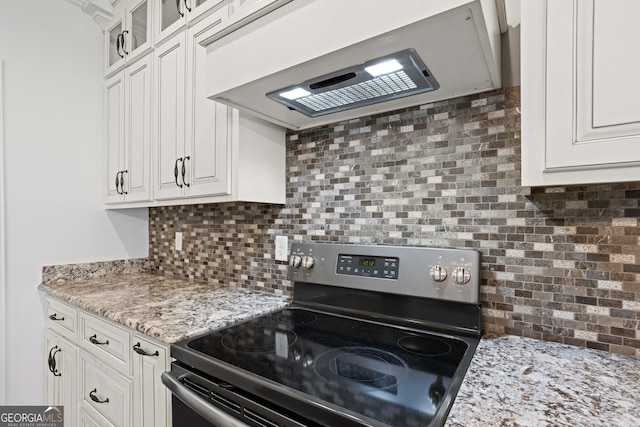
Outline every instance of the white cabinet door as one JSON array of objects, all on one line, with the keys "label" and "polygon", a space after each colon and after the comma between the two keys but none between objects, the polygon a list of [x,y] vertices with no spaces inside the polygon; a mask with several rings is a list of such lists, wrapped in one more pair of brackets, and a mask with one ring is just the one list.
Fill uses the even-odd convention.
[{"label": "white cabinet door", "polygon": [[166,427],[170,419],[171,394],[161,381],[161,374],[170,369],[168,346],[155,343],[145,337],[136,334],[134,338],[133,353],[133,361],[134,393],[133,400],[134,418],[136,425],[147,427]]},{"label": "white cabinet door", "polygon": [[104,44],[105,56],[105,75],[108,76],[117,71],[127,63],[132,62],[146,53],[152,48],[152,12],[153,0],[130,0],[117,3],[114,9],[114,16],[105,30],[105,40]]},{"label": "white cabinet door", "polygon": [[223,3],[227,3],[228,0],[184,0],[188,6],[188,13],[187,18],[189,22],[194,22],[201,17],[205,15],[210,11],[218,7],[222,6]]},{"label": "white cabinet door", "polygon": [[124,158],[124,139],[125,129],[124,125],[125,117],[125,91],[124,72],[115,75],[106,81],[105,101],[106,123],[105,129],[107,150],[106,157],[106,175],[105,180],[106,186],[105,203],[115,203],[124,201],[124,195],[120,188],[120,180]]},{"label": "white cabinet door", "polygon": [[640,28],[635,23],[635,18],[640,12],[640,2],[632,0],[540,0],[523,2],[522,22],[522,111],[523,185],[547,185],[640,180],[640,82],[637,77],[640,73],[640,56],[632,54],[640,37]]},{"label": "white cabinet door", "polygon": [[122,36],[124,31],[124,17],[121,12],[120,14],[116,13],[114,17],[105,30],[105,75],[109,75],[124,66],[124,60],[125,56],[121,50]]},{"label": "white cabinet door", "polygon": [[207,71],[206,50],[200,43],[218,32],[226,17],[226,9],[212,16],[189,29],[187,33],[187,55],[186,62],[188,71],[186,81],[186,130],[185,163],[189,186],[186,193],[191,197],[230,194],[231,189],[230,168],[230,146],[232,139],[232,113],[231,108],[206,98]]},{"label": "white cabinet door", "polygon": [[125,198],[126,202],[147,201],[151,199],[150,171],[151,137],[152,130],[151,125],[152,75],[152,58],[150,54],[125,69],[126,94],[125,98],[126,102],[124,106],[125,116],[125,139],[124,168]]},{"label": "white cabinet door", "polygon": [[46,351],[45,360],[45,386],[44,403],[48,405],[61,405],[62,403],[60,398],[59,387],[58,374],[53,363],[54,358],[58,349],[59,337],[48,330],[45,330],[45,353]]},{"label": "white cabinet door", "polygon": [[61,367],[61,376],[59,377],[60,385],[60,394],[62,403],[65,407],[65,423],[72,425],[76,424],[78,405],[78,383],[79,379],[78,374],[78,359],[79,351],[78,347],[70,343],[63,338],[60,338],[59,345],[61,351],[56,362]]},{"label": "white cabinet door", "polygon": [[127,6],[125,14],[127,27],[124,36],[125,44],[123,49],[126,56],[126,61],[130,62],[143,55],[149,51],[152,47],[152,21],[154,0],[129,0]]},{"label": "white cabinet door", "polygon": [[105,203],[139,202],[151,200],[150,159],[151,151],[151,120],[152,60],[150,55],[127,67],[107,80],[105,94],[107,162],[105,182]]},{"label": "white cabinet door", "polygon": [[76,425],[78,405],[78,348],[70,342],[47,329],[45,333],[46,368],[45,373],[45,404],[64,406],[65,410],[64,416],[66,425]]},{"label": "white cabinet door", "polygon": [[184,155],[184,133],[185,117],[184,113],[185,97],[185,51],[186,37],[185,33],[180,33],[155,50],[155,70],[156,100],[154,104],[154,141],[156,145],[154,149],[155,158],[154,163],[154,198],[159,199],[182,197],[184,193],[182,181],[182,163]]},{"label": "white cabinet door", "polygon": [[190,23],[194,23],[211,11],[217,7],[221,7],[230,0],[159,0],[155,16],[156,33],[155,38],[157,44],[160,44],[181,30]]}]

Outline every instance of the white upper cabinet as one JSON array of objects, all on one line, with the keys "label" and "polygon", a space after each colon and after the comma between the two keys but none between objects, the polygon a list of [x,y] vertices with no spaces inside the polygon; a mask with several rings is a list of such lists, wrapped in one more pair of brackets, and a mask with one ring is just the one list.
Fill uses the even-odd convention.
[{"label": "white upper cabinet", "polygon": [[145,202],[151,200],[150,170],[151,142],[152,56],[148,56],[127,67],[107,80],[105,95],[106,131],[106,190],[105,203]]},{"label": "white upper cabinet", "polygon": [[522,183],[526,186],[579,184],[587,183],[632,181],[640,179],[640,57],[634,54],[640,35],[640,26],[636,25],[635,17],[640,15],[640,2],[633,0],[527,0],[522,3]]},{"label": "white upper cabinet", "polygon": [[[116,17],[105,31],[108,72],[105,96],[106,130],[106,167],[105,202],[108,208],[122,208],[193,203],[210,203],[230,201],[249,201],[269,203],[285,203],[285,129],[241,114],[237,110],[206,98],[211,61],[207,59],[206,42],[232,27],[236,28],[260,17],[285,0],[133,0],[116,2]],[[132,61],[129,46],[139,46],[127,40],[130,34],[137,34],[127,22],[145,22],[136,12],[143,10],[154,15],[146,28],[154,27],[155,35],[145,54]]]},{"label": "white upper cabinet", "polygon": [[218,6],[228,2],[228,0],[157,0],[158,4],[155,16],[155,23],[156,31],[155,43],[160,43],[183,28],[189,23],[201,17]]},{"label": "white upper cabinet", "polygon": [[221,9],[206,19],[169,39],[155,50],[155,80],[157,97],[154,113],[154,198],[159,204],[201,203],[236,200],[284,203],[284,160],[284,129],[259,120],[250,120],[240,116],[236,110],[206,98],[207,67],[206,48],[200,43],[217,32],[226,18],[226,9]]},{"label": "white upper cabinet", "polygon": [[130,0],[117,3],[113,19],[105,30],[105,75],[109,76],[127,63],[133,61],[148,52],[152,47],[152,15],[154,0]]},{"label": "white upper cabinet", "polygon": [[200,41],[216,31],[226,17],[226,8],[216,13],[218,19],[207,19],[171,39],[156,50],[156,81],[158,89],[158,101],[155,106],[157,154],[155,196],[157,200],[178,197],[230,194],[230,181],[228,177],[228,146],[231,141],[231,113],[229,108],[206,98],[206,48],[200,45]]},{"label": "white upper cabinet", "polygon": [[155,50],[155,81],[157,101],[154,105],[154,178],[155,186],[154,197],[167,198],[179,197],[183,195],[181,178],[184,155],[184,132],[185,118],[184,114],[186,37],[184,33],[180,33]]}]

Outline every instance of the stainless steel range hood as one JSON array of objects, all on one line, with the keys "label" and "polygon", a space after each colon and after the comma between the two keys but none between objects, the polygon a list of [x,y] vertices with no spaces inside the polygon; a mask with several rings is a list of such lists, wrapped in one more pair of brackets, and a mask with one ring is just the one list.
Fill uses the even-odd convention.
[{"label": "stainless steel range hood", "polygon": [[[208,40],[207,54],[208,96],[212,99],[250,112],[265,119],[291,129],[302,129],[373,114],[489,90],[500,87],[500,33],[495,0],[293,0],[259,19],[223,37]],[[364,69],[389,62],[394,65],[390,70],[368,72]]]}]

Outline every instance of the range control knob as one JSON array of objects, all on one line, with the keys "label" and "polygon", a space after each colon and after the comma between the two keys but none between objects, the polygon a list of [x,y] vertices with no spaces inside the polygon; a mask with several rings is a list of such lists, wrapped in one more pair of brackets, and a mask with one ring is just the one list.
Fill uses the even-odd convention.
[{"label": "range control knob", "polygon": [[311,256],[305,256],[303,257],[302,258],[302,267],[307,270],[308,270],[312,269],[315,263],[315,259]]},{"label": "range control knob", "polygon": [[453,281],[457,284],[461,285],[465,284],[470,281],[471,276],[470,275],[469,271],[468,271],[463,267],[459,267],[454,270],[452,275]]},{"label": "range control knob", "polygon": [[293,267],[294,268],[299,268],[302,262],[302,257],[298,255],[291,255],[289,259],[289,266]]},{"label": "range control knob", "polygon": [[433,281],[438,282],[442,282],[446,280],[447,276],[447,272],[445,268],[439,265],[438,265],[431,267],[429,275]]}]

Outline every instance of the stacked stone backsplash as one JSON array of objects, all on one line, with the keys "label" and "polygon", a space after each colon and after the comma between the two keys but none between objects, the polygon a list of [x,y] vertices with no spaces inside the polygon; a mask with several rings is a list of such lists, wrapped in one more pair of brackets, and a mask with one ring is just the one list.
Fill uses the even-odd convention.
[{"label": "stacked stone backsplash", "polygon": [[[635,263],[640,256],[640,183],[533,188],[520,187],[520,88],[509,88],[362,118],[287,135],[287,201],[285,206],[244,203],[150,208],[150,269],[163,273],[292,295],[293,285],[286,280],[286,263],[273,260],[275,235],[283,234],[293,241],[432,246],[479,249],[483,256],[481,297],[486,331],[515,334],[611,351],[640,357],[640,266]],[[183,231],[183,252],[173,251],[174,232]]]}]

